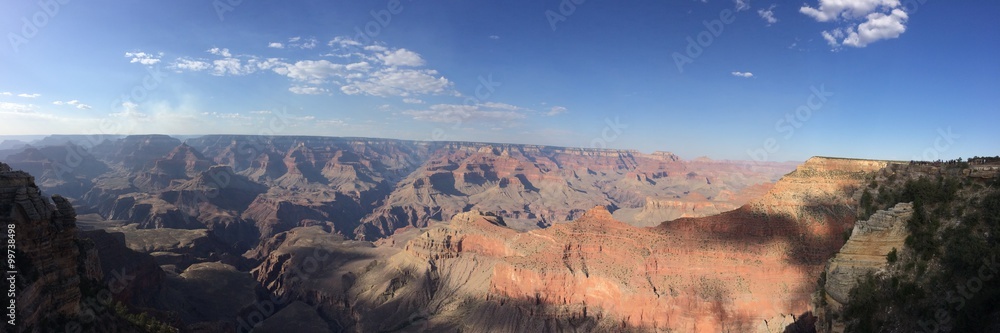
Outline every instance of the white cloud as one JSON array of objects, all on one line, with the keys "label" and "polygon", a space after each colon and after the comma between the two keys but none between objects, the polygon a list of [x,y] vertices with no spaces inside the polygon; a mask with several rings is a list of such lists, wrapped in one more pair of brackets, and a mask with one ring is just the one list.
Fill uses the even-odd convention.
[{"label": "white cloud", "polygon": [[544,114],[548,116],[553,116],[558,115],[564,113],[565,113],[569,110],[567,108],[560,106],[553,106],[549,111]]},{"label": "white cloud", "polygon": [[826,22],[841,19],[845,19],[850,20],[864,17],[873,12],[879,10],[887,11],[900,6],[900,0],[819,0],[819,4],[818,8],[814,8],[807,6],[800,7],[800,12],[815,19],[820,22]]},{"label": "white cloud", "polygon": [[[312,49],[316,47],[318,42],[316,38],[311,37],[307,38],[297,37],[289,38],[287,43],[282,44],[283,47],[293,48],[308,49]],[[271,43],[272,46],[277,43]],[[280,42],[276,44],[281,44]]]},{"label": "white cloud", "polygon": [[70,100],[72,101],[68,101],[67,104],[72,105],[79,109],[92,109],[92,107],[90,105],[84,104],[80,102],[77,100]]},{"label": "white cloud", "polygon": [[229,50],[228,48],[220,48],[216,47],[208,50],[207,51],[208,53],[228,58],[232,57],[232,55]]},{"label": "white cloud", "polygon": [[173,62],[170,67],[171,68],[181,71],[181,70],[192,71],[202,71],[211,68],[212,65],[208,62],[186,58],[179,58]]},{"label": "white cloud", "polygon": [[405,49],[398,49],[391,52],[387,52],[378,56],[387,66],[402,66],[417,67],[422,66],[426,63],[419,54]]},{"label": "white cloud", "polygon": [[750,72],[745,72],[735,71],[730,73],[733,74],[731,75],[738,77],[746,78],[750,78],[754,77],[754,74]]},{"label": "white cloud", "polygon": [[305,49],[312,49],[316,47],[318,41],[314,38],[310,38],[309,40],[298,45],[300,48]]},{"label": "white cloud", "polygon": [[41,94],[35,93],[31,94],[23,93],[22,93],[17,95],[18,97],[27,98],[36,98],[41,96]]},{"label": "white cloud", "polygon": [[91,109],[93,108],[89,105],[82,103],[77,100],[64,101],[60,101],[56,100],[58,101],[53,101],[52,104],[57,105],[70,105],[75,107],[78,109]]},{"label": "white cloud", "polygon": [[289,91],[295,94],[313,95],[326,94],[330,91],[328,89],[312,86],[300,86],[295,86],[289,87]]},{"label": "white cloud", "polygon": [[773,3],[769,8],[765,9],[759,9],[758,12],[759,16],[767,22],[769,26],[774,23],[778,22],[778,20],[774,15],[773,9],[777,6]]},{"label": "white cloud", "polygon": [[372,68],[371,64],[365,61],[349,64],[345,66],[345,69],[352,71],[356,71],[367,72]]},{"label": "white cloud", "polygon": [[832,48],[838,48],[840,44],[839,40],[844,37],[843,30],[839,28],[828,31],[824,31],[820,33],[824,39]]},{"label": "white cloud", "polygon": [[0,95],[5,96],[11,96],[14,95],[10,92],[0,92]]},{"label": "white cloud", "polygon": [[422,100],[415,98],[404,98],[403,101],[404,103],[411,104],[423,104],[426,102]]},{"label": "white cloud", "polygon": [[252,69],[244,67],[239,59],[233,58],[226,58],[212,61],[212,75],[223,76],[227,74],[234,75],[245,75],[254,70]]},{"label": "white cloud", "polygon": [[441,104],[431,105],[428,110],[411,110],[403,111],[402,114],[409,116],[416,120],[444,123],[461,122],[487,122],[493,124],[497,122],[510,122],[526,118],[525,114],[521,112],[491,108],[483,104],[473,105]]},{"label": "white cloud", "polygon": [[746,10],[750,8],[749,1],[750,0],[734,0],[735,6],[735,10],[738,11],[742,11]]},{"label": "white cloud", "polygon": [[331,47],[357,47],[363,45],[357,41],[347,37],[342,36],[338,36],[333,39],[326,44]]},{"label": "white cloud", "polygon": [[373,73],[367,80],[352,82],[341,87],[341,91],[349,95],[361,94],[381,97],[398,96],[406,97],[416,94],[431,94],[435,95],[454,94],[452,90],[453,83],[433,70],[398,69],[391,67]]},{"label": "white cloud", "polygon": [[320,84],[332,78],[344,76],[346,69],[346,65],[333,63],[327,60],[305,60],[299,61],[294,64],[285,64],[285,66],[279,66],[272,69],[277,73],[286,76],[294,80],[307,82],[315,84]]},{"label": "white cloud", "polygon": [[486,102],[479,104],[483,107],[491,109],[507,110],[512,111],[517,111],[524,110],[523,108],[513,105],[504,103],[490,102]]},{"label": "white cloud", "polygon": [[865,47],[874,42],[881,40],[898,38],[906,29],[908,15],[901,7],[900,0],[819,0],[819,6],[815,8],[807,6],[800,7],[800,12],[820,22],[842,22],[843,26],[821,32],[822,38],[836,51],[843,45],[859,48]]},{"label": "white cloud", "polygon": [[[417,97],[421,95],[444,95],[461,96],[453,88],[453,83],[433,69],[419,68],[428,64],[419,53],[406,49],[389,47],[382,43],[365,45],[342,35],[331,40],[327,44],[334,52],[319,52],[325,57],[332,56],[337,58],[301,59],[262,58],[254,55],[236,55],[228,49],[215,47],[205,51],[213,56],[207,58],[181,57],[174,59],[169,68],[179,72],[189,72],[208,71],[215,76],[240,76],[262,71],[271,71],[292,80],[290,91],[302,94],[327,93],[338,90],[344,94],[383,97]],[[315,44],[316,38],[293,37],[281,45],[287,48],[300,47],[314,47],[307,44]]]},{"label": "white cloud", "polygon": [[284,44],[283,44],[279,42],[272,42],[268,44],[269,49],[270,48],[282,49],[285,47]]},{"label": "white cloud", "polygon": [[843,41],[843,44],[854,47],[864,47],[871,43],[879,40],[896,38],[905,32],[908,15],[903,11],[899,9],[895,9],[888,15],[881,13],[873,13],[868,15],[867,21],[859,25],[856,31],[852,31]]},{"label": "white cloud", "polygon": [[499,40],[500,38],[500,36],[496,35],[493,35],[489,36],[489,38],[495,40]]},{"label": "white cloud", "polygon": [[160,62],[163,54],[162,52],[157,55],[152,54],[143,52],[126,52],[125,55],[126,58],[131,58],[129,63],[139,63],[143,65],[154,65]]},{"label": "white cloud", "polygon": [[390,49],[382,45],[369,45],[362,48],[366,51],[377,52],[386,52]]}]

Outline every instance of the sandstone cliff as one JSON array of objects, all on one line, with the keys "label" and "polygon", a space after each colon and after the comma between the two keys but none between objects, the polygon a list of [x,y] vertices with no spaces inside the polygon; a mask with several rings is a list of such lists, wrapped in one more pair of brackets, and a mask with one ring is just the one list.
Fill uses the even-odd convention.
[{"label": "sandstone cliff", "polygon": [[[843,244],[842,232],[852,227],[857,207],[857,189],[887,162],[814,158],[778,182],[763,198],[734,211],[706,218],[684,218],[652,228],[639,228],[616,220],[605,206],[597,206],[571,222],[557,224],[542,230],[519,231],[511,228],[506,217],[473,212],[457,213],[447,222],[420,229],[407,227],[373,245],[325,233],[316,227],[296,229],[274,236],[256,254],[263,261],[253,273],[259,282],[277,295],[290,295],[332,319],[327,324],[350,331],[430,330],[493,331],[662,331],[713,332],[726,331],[781,332],[791,325],[810,324],[810,296],[816,289],[815,282],[826,260]],[[303,267],[317,267],[308,274],[301,273]]]},{"label": "sandstone cliff", "polygon": [[[830,310],[837,311],[849,300],[849,294],[852,288],[856,287],[859,279],[870,273],[885,269],[887,264],[887,256],[891,251],[904,249],[904,241],[907,235],[906,225],[913,213],[912,203],[900,203],[891,209],[879,211],[865,221],[858,221],[852,231],[849,239],[835,256],[829,261],[825,270],[825,283],[822,287],[824,292],[820,297],[826,298],[822,301],[830,305]],[[834,321],[832,332],[843,332],[843,323],[839,321]],[[823,318],[827,315],[824,308],[824,312],[816,315]]]}]

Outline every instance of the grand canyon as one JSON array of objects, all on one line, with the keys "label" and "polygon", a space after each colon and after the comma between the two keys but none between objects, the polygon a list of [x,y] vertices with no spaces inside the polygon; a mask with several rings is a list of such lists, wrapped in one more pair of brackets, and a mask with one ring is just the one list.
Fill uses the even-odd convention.
[{"label": "grand canyon", "polygon": [[1000,332],[1000,32],[1000,1],[850,0],[759,1],[743,0],[626,1],[544,0],[421,1],[405,0],[321,1],[197,1],[31,0],[0,3],[0,202],[0,241],[5,247],[0,333],[265,333],[269,332],[434,333],[995,333]]},{"label": "grand canyon", "polygon": [[[997,190],[1000,159],[986,158],[931,163],[815,157],[799,163],[683,160],[672,153],[465,142],[431,142],[360,138],[213,135],[180,139],[164,135],[131,136],[56,136],[0,151],[0,205],[5,225],[15,225],[18,263],[17,302],[23,310],[18,317],[26,331],[343,332],[600,332],[623,331],[678,332],[836,332],[864,330],[869,321],[853,318],[860,288],[901,280],[920,292],[932,290],[927,267],[952,267],[972,250],[995,254]],[[932,325],[995,330],[1000,314],[991,301],[996,284],[986,280],[987,289],[968,301],[977,304],[975,316]],[[956,223],[964,228],[984,228],[983,247],[952,249]],[[927,322],[894,322],[882,317],[878,323],[904,330],[921,330]],[[940,240],[932,251],[910,240],[916,236]],[[926,213],[936,226],[918,228],[913,215]],[[981,215],[980,226],[968,226],[958,221]],[[947,187],[948,198],[925,194]]]}]

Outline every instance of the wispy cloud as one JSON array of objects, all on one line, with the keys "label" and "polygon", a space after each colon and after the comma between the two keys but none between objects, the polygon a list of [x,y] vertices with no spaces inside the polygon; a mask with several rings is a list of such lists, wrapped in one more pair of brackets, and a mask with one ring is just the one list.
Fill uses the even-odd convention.
[{"label": "wispy cloud", "polygon": [[568,109],[564,107],[560,106],[553,106],[553,107],[549,109],[550,110],[544,114],[547,116],[554,116],[565,113],[569,110]]},{"label": "wispy cloud", "polygon": [[754,74],[750,72],[746,72],[734,71],[730,74],[736,77],[747,78],[753,78],[754,76]]},{"label": "wispy cloud", "polygon": [[773,11],[777,4],[772,4],[766,9],[758,9],[758,15],[767,22],[768,27],[769,26],[779,21],[774,15]]},{"label": "wispy cloud", "polygon": [[91,109],[93,108],[89,105],[82,103],[77,100],[64,101],[60,101],[56,100],[58,101],[53,101],[52,104],[57,105],[67,105],[76,107],[78,109]]},{"label": "wispy cloud", "polygon": [[130,63],[138,63],[144,65],[154,65],[160,62],[163,55],[163,52],[155,54],[141,52],[126,52],[125,55],[126,58],[130,58]]},{"label": "wispy cloud", "polygon": [[503,124],[508,126],[515,121],[527,118],[526,114],[518,107],[511,105],[500,103],[485,103],[483,104],[470,105],[448,104],[438,104],[430,106],[428,109],[418,110],[407,110],[402,112],[403,115],[409,116],[416,120],[443,123],[458,123],[477,122],[490,123],[493,125]]},{"label": "wispy cloud", "polygon": [[312,95],[326,94],[329,93],[329,90],[323,88],[312,86],[293,86],[289,88],[289,91],[295,94]]},{"label": "wispy cloud", "polygon": [[[419,53],[403,48],[393,48],[380,44],[363,45],[346,37],[337,37],[327,43],[339,60],[329,57],[325,59],[293,59],[265,58],[253,55],[236,55],[227,48],[214,47],[206,51],[210,57],[199,57],[181,56],[172,61],[169,68],[179,72],[198,72],[207,70],[214,76],[241,76],[267,70],[286,77],[293,81],[289,91],[296,94],[325,94],[336,90],[344,94],[383,97],[413,97],[423,95],[445,95],[458,96],[453,83],[434,69],[426,68],[427,62]],[[315,43],[315,38],[291,37],[286,47],[302,47]]]},{"label": "wispy cloud", "polygon": [[36,98],[41,96],[41,94],[35,93],[29,94],[25,93],[21,93],[17,95],[18,97],[27,98]]}]

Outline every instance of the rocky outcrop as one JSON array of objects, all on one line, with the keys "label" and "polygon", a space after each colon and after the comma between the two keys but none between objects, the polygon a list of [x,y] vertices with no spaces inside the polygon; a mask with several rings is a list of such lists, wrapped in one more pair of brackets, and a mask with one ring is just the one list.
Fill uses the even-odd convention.
[{"label": "rocky outcrop", "polygon": [[913,207],[911,203],[900,203],[891,209],[877,212],[865,221],[858,221],[852,231],[850,238],[836,255],[828,263],[826,269],[826,282],[824,286],[826,301],[834,310],[839,309],[843,304],[847,303],[850,290],[854,287],[859,279],[867,274],[884,268],[887,263],[886,255],[894,249],[902,250],[907,234],[906,225],[913,214]]},{"label": "rocky outcrop", "polygon": [[20,171],[13,171],[6,164],[0,163],[0,223],[6,230],[4,234],[4,244],[9,244],[11,237],[15,245],[14,258],[16,267],[6,267],[5,271],[16,271],[16,274],[5,273],[5,278],[13,277],[16,281],[17,327],[7,327],[21,331],[38,331],[60,319],[76,316],[80,311],[81,291],[80,262],[86,258],[81,255],[75,236],[75,212],[66,199],[55,195],[52,202],[41,194],[39,189],[34,183],[34,177]]},{"label": "rocky outcrop", "polygon": [[[16,307],[15,325],[4,325],[5,332],[46,332],[79,329],[108,332],[131,332],[137,330],[131,323],[109,311],[110,301],[120,296],[133,295],[127,292],[119,295],[117,285],[125,286],[129,283],[106,269],[112,264],[102,256],[111,253],[101,249],[108,244],[94,242],[90,239],[78,238],[75,221],[76,214],[69,201],[56,194],[51,200],[41,195],[33,177],[22,171],[12,171],[8,165],[0,162],[0,224],[10,231],[4,233],[4,245],[13,240],[12,267],[5,267],[5,277],[15,279]],[[105,283],[111,280],[117,281],[114,288]]]}]

